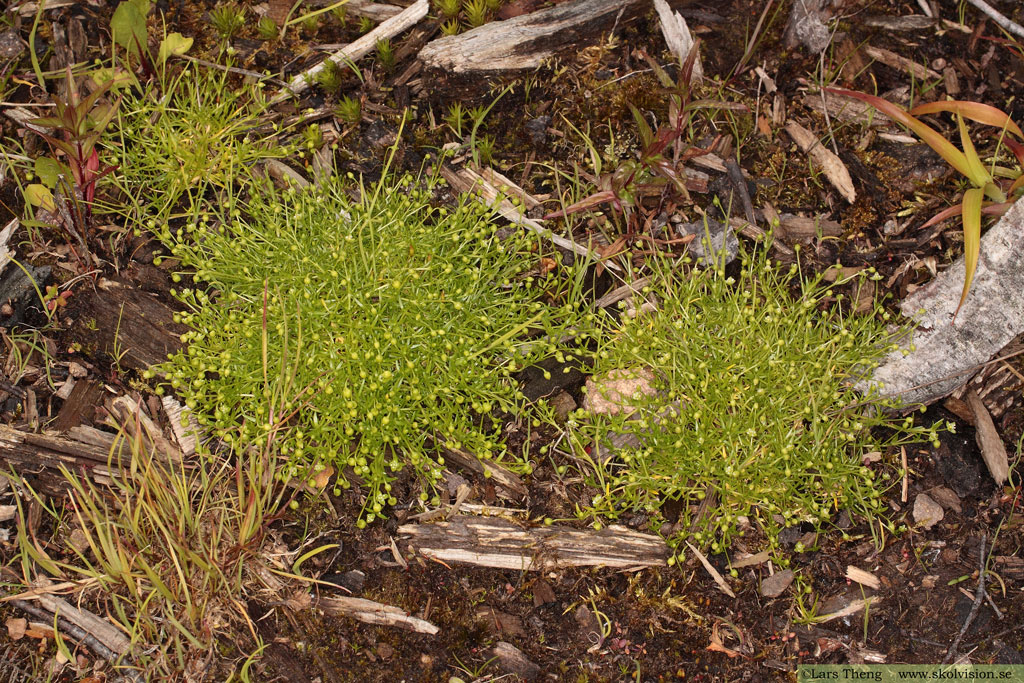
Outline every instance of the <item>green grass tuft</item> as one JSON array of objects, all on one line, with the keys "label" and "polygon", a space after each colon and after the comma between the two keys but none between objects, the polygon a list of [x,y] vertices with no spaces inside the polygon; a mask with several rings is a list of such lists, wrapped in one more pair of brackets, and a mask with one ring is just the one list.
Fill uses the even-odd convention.
[{"label": "green grass tuft", "polygon": [[[371,521],[396,499],[389,494],[396,473],[408,467],[429,484],[440,480],[444,448],[462,448],[483,458],[505,457],[500,424],[482,416],[523,410],[524,400],[510,376],[527,364],[566,350],[550,341],[522,340],[528,332],[547,333],[547,339],[559,339],[578,316],[571,305],[555,309],[538,301],[551,275],[539,280],[523,275],[537,263],[537,241],[519,234],[500,240],[487,210],[467,201],[452,210],[435,207],[431,199],[432,183],[421,184],[408,177],[366,189],[336,177],[309,191],[260,189],[228,224],[197,223],[172,245],[172,252],[202,285],[176,292],[191,310],[181,318],[192,330],[184,336],[188,346],[165,366],[172,387],[182,395],[201,423],[229,444],[260,447],[270,443],[287,459],[277,474],[284,479],[309,476],[328,467],[341,471],[340,488],[361,482],[370,490],[363,521]],[[359,189],[360,201],[348,196]]]},{"label": "green grass tuft", "polygon": [[[630,509],[654,513],[655,525],[663,521],[657,513],[668,500],[682,502],[682,531],[673,544],[690,535],[716,552],[728,549],[731,537],[741,532],[741,516],[765,530],[772,539],[780,528],[799,523],[828,524],[843,509],[873,518],[883,512],[881,494],[891,476],[861,462],[864,455],[896,443],[936,438],[934,428],[913,427],[912,421],[879,410],[893,404],[864,399],[849,385],[875,365],[890,348],[883,325],[876,316],[845,315],[835,310],[839,287],[816,278],[804,284],[796,297],[788,291],[797,269],[781,270],[765,257],[747,255],[736,280],[717,268],[684,276],[665,262],[655,262],[651,286],[636,298],[638,309],[648,296],[659,301],[657,312],[604,317],[593,373],[626,372],[651,378],[647,389],[624,399],[628,409],[616,416],[577,413],[573,438],[577,453],[590,463],[590,483],[600,489],[590,513],[613,518]],[[607,445],[625,433],[637,435],[640,444],[610,453]],[[708,494],[718,501],[699,520],[695,514]],[[888,428],[888,437],[880,437],[879,428]]]}]

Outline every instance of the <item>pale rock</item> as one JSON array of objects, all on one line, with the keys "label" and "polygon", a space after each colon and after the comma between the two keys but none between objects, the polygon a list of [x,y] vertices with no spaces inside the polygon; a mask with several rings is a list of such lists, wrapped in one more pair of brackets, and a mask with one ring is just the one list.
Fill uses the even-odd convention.
[{"label": "pale rock", "polygon": [[944,518],[944,512],[942,506],[926,494],[918,494],[915,499],[912,513],[915,523],[922,525],[924,529],[930,529]]}]

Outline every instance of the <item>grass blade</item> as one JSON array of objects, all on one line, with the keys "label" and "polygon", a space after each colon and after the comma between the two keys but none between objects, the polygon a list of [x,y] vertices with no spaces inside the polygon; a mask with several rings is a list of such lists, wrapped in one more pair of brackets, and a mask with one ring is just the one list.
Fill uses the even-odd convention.
[{"label": "grass blade", "polygon": [[965,192],[963,200],[963,216],[965,275],[965,279],[961,297],[954,315],[954,321],[965,301],[970,290],[976,269],[979,254],[981,222],[981,211],[984,192],[983,188],[971,188]]},{"label": "grass blade", "polygon": [[986,179],[973,177],[971,167],[965,155],[937,131],[918,119],[911,115],[904,109],[877,96],[838,88],[825,88],[829,93],[860,100],[872,106],[909,129],[934,150],[949,164],[979,187],[985,185]]},{"label": "grass blade", "polygon": [[962,101],[943,101],[920,104],[909,111],[910,116],[917,116],[934,113],[949,112],[982,124],[993,126],[1010,132],[1019,138],[1024,140],[1024,133],[1016,123],[1004,112],[992,106],[976,102]]}]

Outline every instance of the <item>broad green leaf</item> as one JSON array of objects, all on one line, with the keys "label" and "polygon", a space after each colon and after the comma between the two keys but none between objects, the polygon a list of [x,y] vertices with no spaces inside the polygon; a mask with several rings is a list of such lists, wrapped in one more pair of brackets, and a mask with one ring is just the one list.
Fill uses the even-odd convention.
[{"label": "broad green leaf", "polygon": [[25,189],[25,198],[28,203],[36,207],[42,208],[52,213],[55,209],[55,205],[53,195],[50,189],[41,184],[29,184]]},{"label": "broad green leaf", "polygon": [[972,284],[978,260],[980,245],[981,217],[981,209],[985,191],[981,188],[971,188],[965,192],[962,204],[963,208],[962,218],[963,224],[965,271],[965,279],[961,297],[954,316],[954,320],[967,297]]},{"label": "broad green leaf", "polygon": [[909,129],[941,156],[948,163],[964,176],[971,179],[971,169],[965,155],[937,131],[918,119],[912,116],[904,109],[877,96],[838,88],[826,88],[826,91],[842,96],[851,97],[867,103]]},{"label": "broad green leaf", "polygon": [[169,56],[179,56],[185,54],[192,47],[194,40],[190,37],[187,38],[176,32],[168,35],[164,38],[159,47],[158,54],[158,61],[163,64]]},{"label": "broad green leaf", "polygon": [[147,45],[146,16],[149,10],[149,0],[126,0],[118,5],[111,19],[110,26],[113,40],[119,45],[130,53],[137,53],[138,47]]},{"label": "broad green leaf", "polygon": [[63,164],[55,160],[48,157],[40,157],[35,160],[34,169],[35,173],[46,187],[51,188],[56,187],[59,177],[62,174],[69,176],[71,171]]},{"label": "broad green leaf", "polygon": [[910,110],[909,115],[916,116],[933,113],[946,112],[954,113],[976,122],[1006,130],[1024,140],[1024,134],[1019,127],[1006,113],[992,106],[976,102],[964,101],[942,101],[922,104]]}]

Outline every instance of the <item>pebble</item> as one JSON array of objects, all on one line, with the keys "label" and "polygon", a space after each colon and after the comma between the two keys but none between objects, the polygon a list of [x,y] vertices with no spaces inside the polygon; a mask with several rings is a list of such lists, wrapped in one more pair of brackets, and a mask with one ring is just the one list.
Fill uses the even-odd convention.
[{"label": "pebble", "polygon": [[926,494],[918,494],[915,499],[912,513],[915,523],[920,524],[925,530],[930,529],[936,524],[943,519],[944,515],[942,507],[929,496]]}]

